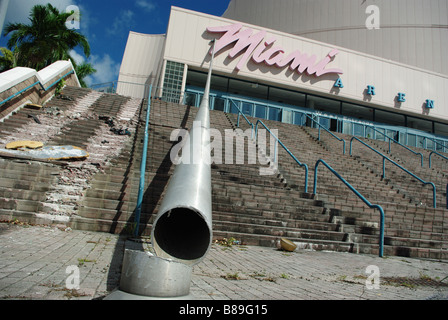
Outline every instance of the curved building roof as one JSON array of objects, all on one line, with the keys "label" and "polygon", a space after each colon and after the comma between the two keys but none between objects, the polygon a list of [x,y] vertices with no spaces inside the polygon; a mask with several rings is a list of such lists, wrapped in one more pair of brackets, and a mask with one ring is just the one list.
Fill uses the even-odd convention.
[{"label": "curved building roof", "polygon": [[229,5],[223,17],[293,34],[361,52],[447,75],[448,71],[448,60],[446,56],[448,52],[448,0],[297,0],[231,0]]}]

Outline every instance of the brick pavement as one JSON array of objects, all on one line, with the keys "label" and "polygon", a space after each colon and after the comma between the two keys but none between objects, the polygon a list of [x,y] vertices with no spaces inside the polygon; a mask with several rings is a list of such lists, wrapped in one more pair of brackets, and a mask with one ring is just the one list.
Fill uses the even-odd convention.
[{"label": "brick pavement", "polygon": [[[360,300],[448,300],[448,262],[433,261],[398,257],[379,258],[375,256],[333,252],[299,251],[288,253],[271,248],[247,246],[227,247],[214,243],[207,257],[193,269],[191,293],[197,300]],[[54,300],[81,300],[102,299],[118,286],[124,249],[132,243],[117,235],[67,229],[63,227],[22,226],[0,223],[0,299],[13,300],[17,299]],[[380,277],[380,289],[367,289],[366,280],[372,275],[365,270],[370,265],[377,266]],[[70,266],[79,268],[79,289],[69,289],[74,274]]]}]

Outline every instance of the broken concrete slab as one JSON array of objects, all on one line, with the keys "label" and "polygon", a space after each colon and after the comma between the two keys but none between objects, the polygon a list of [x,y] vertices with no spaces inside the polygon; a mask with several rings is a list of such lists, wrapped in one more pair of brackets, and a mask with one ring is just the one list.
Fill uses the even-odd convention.
[{"label": "broken concrete slab", "polygon": [[78,147],[74,146],[66,145],[68,146],[47,146],[37,149],[19,149],[21,150],[5,149],[0,151],[0,155],[4,154],[8,156],[14,156],[25,157],[37,160],[71,160],[78,159],[78,160],[87,158],[90,155],[86,151]]}]

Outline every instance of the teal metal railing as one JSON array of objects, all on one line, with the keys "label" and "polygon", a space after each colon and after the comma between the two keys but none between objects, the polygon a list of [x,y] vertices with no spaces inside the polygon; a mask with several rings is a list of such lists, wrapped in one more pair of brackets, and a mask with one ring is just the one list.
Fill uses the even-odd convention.
[{"label": "teal metal railing", "polygon": [[[436,140],[432,138],[426,137],[422,137],[423,141],[425,141],[426,146],[427,144],[427,140],[431,141],[434,145],[434,149],[438,150],[437,147],[438,145],[440,150],[443,150],[443,152],[446,152],[447,148],[448,147],[443,144],[442,144]],[[425,149],[429,150],[431,149],[429,149],[425,147]]]},{"label": "teal metal railing", "polygon": [[423,154],[415,151],[404,145],[392,138],[388,136],[384,133],[380,131],[374,127],[373,126],[369,126],[369,128],[373,130],[377,133],[379,133],[381,134],[389,140],[388,145],[389,143],[389,155],[391,152],[391,141],[406,149],[412,153],[416,155],[420,155],[421,159],[421,166],[423,167],[424,165]]},{"label": "teal metal railing", "polygon": [[387,160],[405,172],[421,182],[426,185],[431,185],[433,189],[433,207],[436,208],[436,187],[434,183],[425,181],[397,163],[386,156],[377,150],[361,140],[356,137],[352,137],[350,141],[350,155],[352,155],[352,145],[354,140],[356,140],[370,149],[382,157],[383,161],[383,171],[382,175],[383,179],[386,177],[385,172],[386,159]]},{"label": "teal metal railing", "polygon": [[19,95],[27,91],[33,87],[40,83],[40,81],[38,81],[34,83],[19,91],[0,102],[0,106],[6,103],[14,98]]},{"label": "teal metal railing", "polygon": [[57,84],[63,79],[74,72],[73,70],[72,70],[68,72],[62,76],[57,80],[55,81],[46,88],[45,88],[42,83],[41,86],[42,87],[44,91],[48,91],[49,90],[54,86]]},{"label": "teal metal railing", "polygon": [[320,142],[321,138],[321,129],[323,129],[333,137],[338,140],[342,142],[343,142],[343,153],[345,156],[346,152],[346,141],[343,139],[337,136],[330,131],[319,123],[319,122],[316,121],[311,117],[307,114],[303,114],[314,123],[318,125],[318,139]]},{"label": "teal metal railing", "polygon": [[234,104],[236,109],[238,110],[237,121],[237,126],[239,129],[240,123],[240,115],[242,115],[245,120],[251,127],[251,138],[254,139],[254,124],[250,121],[248,119],[245,114],[244,114],[236,103],[231,99],[229,99],[230,102]]},{"label": "teal metal railing", "polygon": [[325,166],[341,181],[360,199],[370,208],[380,210],[380,226],[379,247],[379,256],[383,258],[384,250],[384,236],[385,214],[383,208],[379,205],[370,203],[367,199],[348,182],[335,170],[327,163],[321,159],[316,162],[314,172],[314,181],[313,194],[317,194],[318,168],[319,164],[323,164]]},{"label": "teal metal railing", "polygon": [[[238,112],[237,121],[237,127],[239,127],[240,121],[240,115],[242,115],[246,121],[251,127],[252,131],[251,135],[253,140],[254,139],[256,143],[258,139],[258,124],[261,124],[270,134],[285,150],[293,159],[299,166],[305,169],[305,183],[304,192],[307,193],[308,191],[308,181],[309,169],[307,165],[299,161],[295,156],[283,143],[261,120],[257,120],[255,125],[249,120],[239,107],[234,101],[230,99],[230,100],[235,106]],[[275,144],[274,149],[274,159],[277,164],[278,155],[277,144]]]},{"label": "teal metal railing", "polygon": [[447,160],[448,160],[448,157],[445,156],[435,151],[432,151],[429,156],[429,168],[433,167],[432,166],[432,155],[434,154],[439,156]]},{"label": "teal metal railing", "polygon": [[140,177],[137,202],[134,219],[134,236],[138,237],[141,212],[142,207],[143,197],[145,186],[145,178],[147,158],[148,141],[149,133],[149,124],[151,105],[151,97],[152,87],[150,86],[147,101],[146,119],[145,126],[143,146],[142,157],[140,169]]},{"label": "teal metal railing", "polygon": [[7,98],[0,102],[0,106],[10,101],[21,94],[29,90],[35,86],[37,85],[41,85],[40,86],[45,92],[49,90],[63,79],[74,72],[72,69],[71,71],[70,71],[51,84],[46,88],[43,85],[40,81],[38,81],[17,92],[13,94]]},{"label": "teal metal railing", "polygon": [[[445,156],[435,151],[432,151],[429,156],[429,168],[431,168],[432,164],[432,156],[433,154],[441,157],[447,160],[448,160],[448,157]],[[447,183],[446,194],[446,209],[448,209],[448,185]]]},{"label": "teal metal railing", "polygon": [[[258,135],[258,124],[261,124],[284,149],[293,159],[299,166],[305,169],[305,191],[303,192],[307,193],[308,191],[308,181],[309,169],[307,165],[299,161],[295,156],[283,143],[278,137],[274,135],[271,131],[261,120],[257,120],[255,127],[255,136],[257,139]],[[274,158],[277,159],[277,151],[275,148],[274,154]]]}]

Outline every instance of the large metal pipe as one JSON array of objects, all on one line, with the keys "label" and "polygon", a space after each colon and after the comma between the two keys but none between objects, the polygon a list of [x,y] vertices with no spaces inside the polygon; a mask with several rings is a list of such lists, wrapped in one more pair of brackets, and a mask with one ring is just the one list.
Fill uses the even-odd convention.
[{"label": "large metal pipe", "polygon": [[171,259],[189,265],[194,265],[202,261],[211,246],[212,238],[212,218],[210,148],[210,130],[209,98],[211,78],[214,55],[214,42],[213,44],[209,72],[205,92],[192,128],[186,138],[181,160],[177,166],[170,180],[157,216],[153,224],[151,235],[152,245],[157,256]]}]

